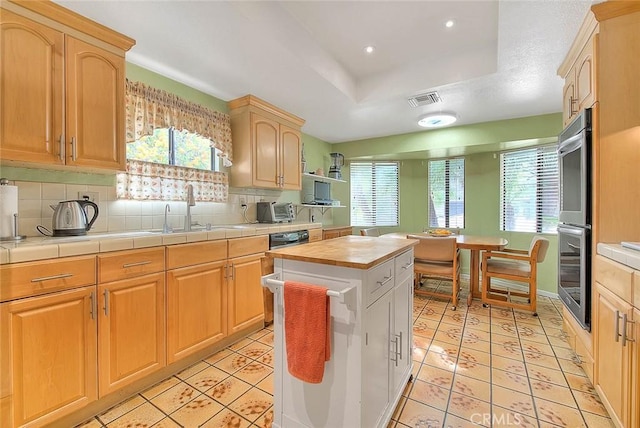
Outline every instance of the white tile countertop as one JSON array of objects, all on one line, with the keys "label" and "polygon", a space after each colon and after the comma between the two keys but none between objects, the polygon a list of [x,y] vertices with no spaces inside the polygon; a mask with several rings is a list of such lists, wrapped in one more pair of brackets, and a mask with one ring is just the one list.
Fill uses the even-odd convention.
[{"label": "white tile countertop", "polygon": [[640,270],[640,251],[635,250],[624,247],[620,244],[597,243],[597,254],[601,255],[637,270]]},{"label": "white tile countertop", "polygon": [[134,231],[88,234],[83,236],[65,237],[29,237],[19,242],[0,242],[0,264],[5,264],[81,255],[105,252],[202,241],[234,238],[300,230],[322,228],[322,223],[294,223],[292,224],[255,224],[215,225],[209,230],[204,229],[188,232],[181,232],[163,233],[159,231]]}]

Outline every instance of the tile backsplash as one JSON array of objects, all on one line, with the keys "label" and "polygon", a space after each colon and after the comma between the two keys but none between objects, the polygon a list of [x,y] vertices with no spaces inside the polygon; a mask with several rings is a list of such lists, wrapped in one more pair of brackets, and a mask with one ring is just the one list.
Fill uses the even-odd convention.
[{"label": "tile backsplash", "polygon": [[[65,200],[81,199],[81,195],[86,192],[98,193],[99,214],[90,232],[116,232],[136,230],[161,229],[164,223],[165,206],[169,204],[168,222],[172,228],[183,228],[186,211],[186,203],[182,201],[137,201],[116,199],[115,187],[107,186],[15,181],[18,191],[19,233],[28,236],[40,236],[35,227],[40,224],[51,230],[53,209],[49,206]],[[191,208],[192,222],[204,225],[210,223],[214,225],[225,224],[238,224],[256,221],[256,201],[281,201],[299,203],[299,192],[256,191],[255,189],[234,189],[230,190],[229,199],[226,203],[210,202],[198,202]],[[316,221],[331,224],[331,215],[328,211],[323,217],[318,209],[310,210],[305,208],[298,213],[296,221],[301,222]],[[241,200],[247,201],[246,220],[241,205]],[[87,212],[92,216],[92,211],[90,207]]]}]

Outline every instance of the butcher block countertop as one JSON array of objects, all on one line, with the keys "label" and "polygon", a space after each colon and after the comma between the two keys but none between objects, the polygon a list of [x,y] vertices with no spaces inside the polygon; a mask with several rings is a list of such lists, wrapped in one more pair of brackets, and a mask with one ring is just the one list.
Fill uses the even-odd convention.
[{"label": "butcher block countertop", "polygon": [[346,267],[362,269],[368,269],[380,263],[392,258],[417,244],[418,240],[408,239],[397,239],[350,235],[306,244],[268,251],[266,255],[270,257]]}]

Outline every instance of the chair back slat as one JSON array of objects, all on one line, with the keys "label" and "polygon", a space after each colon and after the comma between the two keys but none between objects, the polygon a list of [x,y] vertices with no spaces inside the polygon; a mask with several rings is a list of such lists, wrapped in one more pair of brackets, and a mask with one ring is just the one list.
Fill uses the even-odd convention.
[{"label": "chair back slat", "polygon": [[420,260],[424,260],[442,262],[452,262],[456,253],[456,237],[434,237],[414,235],[408,235],[407,238],[412,239],[416,239],[420,241],[417,246],[414,247],[414,258]]},{"label": "chair back slat", "polygon": [[539,236],[534,236],[531,243],[529,250],[529,257],[535,257],[538,264],[544,261],[549,246],[549,242],[546,238]]},{"label": "chair back slat", "polygon": [[366,228],[360,230],[360,234],[363,236],[373,236],[377,237],[380,236],[379,229],[377,228]]}]

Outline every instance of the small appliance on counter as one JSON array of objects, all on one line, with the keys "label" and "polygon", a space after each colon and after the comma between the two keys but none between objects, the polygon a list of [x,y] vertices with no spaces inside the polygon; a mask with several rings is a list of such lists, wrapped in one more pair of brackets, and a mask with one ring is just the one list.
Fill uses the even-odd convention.
[{"label": "small appliance on counter", "polygon": [[[60,202],[56,205],[49,205],[54,211],[52,219],[52,226],[53,232],[49,231],[46,227],[39,225],[36,228],[40,233],[46,236],[60,237],[67,236],[80,236],[85,235],[91,228],[98,216],[99,212],[98,207],[94,202],[87,200],[70,200]],[[94,212],[90,221],[85,210],[86,205],[92,207]]]},{"label": "small appliance on counter", "polygon": [[9,180],[3,177],[0,181],[0,241],[19,241],[26,238],[25,236],[19,234],[18,219],[18,187],[14,185],[9,185]]},{"label": "small appliance on counter", "polygon": [[330,154],[331,159],[332,157],[331,165],[329,170],[328,177],[340,180],[342,179],[341,168],[344,164],[344,155],[340,153],[335,152]]},{"label": "small appliance on counter", "polygon": [[259,223],[279,223],[292,222],[295,218],[295,213],[293,204],[289,203],[263,202],[257,202],[257,219]]}]

